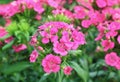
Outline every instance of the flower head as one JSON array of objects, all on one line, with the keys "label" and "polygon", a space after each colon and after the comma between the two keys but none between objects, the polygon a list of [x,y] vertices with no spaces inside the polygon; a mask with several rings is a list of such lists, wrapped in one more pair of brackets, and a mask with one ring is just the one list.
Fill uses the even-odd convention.
[{"label": "flower head", "polygon": [[21,44],[17,45],[13,45],[13,48],[15,52],[19,52],[26,49],[28,47],[24,44]]},{"label": "flower head", "polygon": [[32,51],[32,52],[29,59],[31,63],[32,62],[35,62],[39,54],[38,54],[37,50],[36,50]]},{"label": "flower head", "polygon": [[60,69],[61,58],[59,56],[55,56],[52,54],[48,54],[42,61],[42,65],[45,72],[48,73],[54,72],[55,73],[59,71]]},{"label": "flower head", "polygon": [[116,66],[118,59],[118,57],[116,53],[114,52],[110,52],[112,53],[106,54],[105,59],[106,64],[110,65],[111,66]]},{"label": "flower head", "polygon": [[73,70],[70,66],[66,66],[63,70],[65,75],[70,75],[72,70]]}]

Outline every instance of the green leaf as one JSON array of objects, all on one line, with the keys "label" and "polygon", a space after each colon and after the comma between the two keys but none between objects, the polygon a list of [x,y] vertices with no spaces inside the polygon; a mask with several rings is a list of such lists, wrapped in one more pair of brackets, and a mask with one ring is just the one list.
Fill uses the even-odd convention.
[{"label": "green leaf", "polygon": [[5,50],[9,48],[13,45],[14,41],[15,40],[12,41],[4,46],[3,45],[2,50]]},{"label": "green leaf", "polygon": [[40,79],[38,82],[43,82],[48,78],[49,74],[47,73],[45,73]]},{"label": "green leaf", "polygon": [[89,72],[81,67],[80,65],[75,62],[71,62],[72,65],[71,65],[80,77],[83,81],[84,82],[88,82],[88,78]]},{"label": "green leaf", "polygon": [[9,65],[5,67],[4,68],[2,72],[5,74],[11,74],[15,72],[19,72],[31,66],[28,62],[19,62],[11,65]]},{"label": "green leaf", "polygon": [[83,69],[88,70],[89,69],[88,66],[87,60],[85,58],[81,58],[80,61],[80,65],[81,65]]},{"label": "green leaf", "polygon": [[28,32],[29,30],[29,24],[25,21],[27,20],[21,20],[19,25],[18,26],[20,30],[20,31],[24,32]]},{"label": "green leaf", "polygon": [[70,50],[68,53],[72,55],[79,55],[80,54],[81,55],[82,54],[82,50]]},{"label": "green leaf", "polygon": [[0,16],[0,25],[2,26],[6,25],[4,24],[6,23],[4,18]]},{"label": "green leaf", "polygon": [[17,24],[18,23],[14,21],[5,29],[12,35],[14,35],[14,32],[18,30]]},{"label": "green leaf", "polygon": [[62,14],[59,14],[55,16],[53,15],[48,16],[48,21],[60,21],[68,23],[70,23],[71,20],[66,16]]},{"label": "green leaf", "polygon": [[12,2],[14,0],[0,0],[0,4],[6,4]]}]

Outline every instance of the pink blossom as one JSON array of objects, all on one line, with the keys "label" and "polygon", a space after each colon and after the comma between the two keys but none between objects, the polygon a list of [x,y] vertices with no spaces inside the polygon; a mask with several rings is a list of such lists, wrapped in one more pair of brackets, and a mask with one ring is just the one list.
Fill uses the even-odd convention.
[{"label": "pink blossom", "polygon": [[8,34],[6,30],[2,27],[0,27],[0,38],[1,38]]},{"label": "pink blossom", "polygon": [[94,9],[92,8],[92,4],[93,0],[77,0],[78,3],[83,5],[84,7],[89,9],[90,10]]},{"label": "pink blossom", "polygon": [[98,7],[102,8],[107,6],[107,4],[105,0],[96,0],[96,4],[97,2]]},{"label": "pink blossom", "polygon": [[38,11],[38,14],[40,14],[44,12],[44,7],[43,9],[42,5],[40,1],[38,3],[37,1],[34,5],[34,9],[37,13]]},{"label": "pink blossom", "polygon": [[74,30],[72,34],[73,41],[79,44],[80,45],[82,45],[86,43],[84,34],[81,32],[77,32],[79,31]]},{"label": "pink blossom", "polygon": [[42,65],[45,72],[48,73],[54,72],[55,73],[59,71],[60,70],[61,58],[59,56],[55,56],[52,54],[48,54],[42,61]]},{"label": "pink blossom", "polygon": [[120,29],[119,26],[120,28],[120,23],[118,22],[111,22],[108,26],[108,30],[113,31],[120,30]]},{"label": "pink blossom", "polygon": [[114,62],[116,62],[115,67],[116,69],[120,70],[120,57]]},{"label": "pink blossom", "polygon": [[17,13],[21,12],[20,11],[19,6],[20,8],[20,3],[19,5],[17,1],[14,1],[10,3],[8,7],[7,9],[6,7],[6,11],[4,12],[6,12],[6,16],[9,16],[10,17],[16,14]]},{"label": "pink blossom", "polygon": [[41,18],[41,15],[37,14],[35,17],[36,20],[41,20],[42,16]]},{"label": "pink blossom", "polygon": [[66,75],[70,75],[72,70],[73,70],[70,66],[66,66],[64,69],[64,74]]},{"label": "pink blossom", "polygon": [[43,47],[39,46],[38,45],[37,49],[43,52],[44,52],[44,51]]},{"label": "pink blossom", "polygon": [[18,45],[14,45],[12,46],[15,52],[19,52],[28,48],[27,47],[25,44],[20,44]]},{"label": "pink blossom", "polygon": [[53,7],[56,8],[58,8],[62,0],[47,0],[48,4]]},{"label": "pink blossom", "polygon": [[118,59],[118,57],[116,53],[114,52],[110,52],[112,53],[106,54],[105,59],[106,64],[110,65],[111,66],[116,66]]},{"label": "pink blossom", "polygon": [[55,34],[59,31],[58,30],[57,28],[50,28],[50,34]]},{"label": "pink blossom", "polygon": [[101,43],[104,49],[104,51],[106,51],[110,49],[114,48],[114,42],[112,42],[108,40],[103,40],[102,43]]},{"label": "pink blossom", "polygon": [[11,42],[14,38],[12,36],[10,37],[6,39],[5,38],[5,43],[7,43]]},{"label": "pink blossom", "polygon": [[67,53],[67,48],[63,42],[54,42],[54,45],[53,43],[54,47],[53,48],[54,52],[63,56],[67,55],[68,51]]},{"label": "pink blossom", "polygon": [[12,22],[11,19],[7,18],[5,18],[6,22],[5,27],[9,26],[11,23]]},{"label": "pink blossom", "polygon": [[52,41],[53,43],[57,41],[58,41],[58,36],[56,35],[54,36],[53,36],[49,39],[51,39],[51,43]]},{"label": "pink blossom", "polygon": [[116,4],[118,4],[118,0],[107,0],[107,4],[108,6],[112,6]]},{"label": "pink blossom", "polygon": [[30,45],[35,46],[37,43],[37,39],[36,35],[33,35],[30,41]]},{"label": "pink blossom", "polygon": [[49,43],[49,38],[45,38],[47,37],[43,38],[42,39],[42,43],[45,44]]},{"label": "pink blossom", "polygon": [[91,26],[91,21],[89,20],[84,20],[81,22],[83,27],[85,28],[89,28],[90,24]]},{"label": "pink blossom", "polygon": [[68,0],[68,2],[70,5],[73,1],[74,0]]},{"label": "pink blossom", "polygon": [[111,38],[109,37],[113,37],[117,36],[118,32],[114,31],[110,31],[106,33],[106,38],[109,39]]},{"label": "pink blossom", "polygon": [[120,18],[120,9],[115,9],[113,10],[112,11],[112,18],[115,20],[119,20]]},{"label": "pink blossom", "polygon": [[105,21],[105,15],[97,11],[91,11],[93,10],[89,11],[89,14],[88,15],[90,19],[90,23],[96,25],[99,23],[103,23],[101,22]]},{"label": "pink blossom", "polygon": [[95,41],[101,40],[103,38],[104,34],[105,33],[99,33],[95,39]]},{"label": "pink blossom", "polygon": [[86,11],[86,9],[80,6],[75,6],[74,9],[75,14],[74,12],[74,14],[75,18],[80,19],[86,18],[85,17],[87,14],[88,13],[84,11]]},{"label": "pink blossom", "polygon": [[117,38],[118,43],[120,44],[120,34]]},{"label": "pink blossom", "polygon": [[32,52],[29,59],[31,63],[32,62],[35,62],[39,54],[38,53],[35,49],[33,52],[32,50]]}]

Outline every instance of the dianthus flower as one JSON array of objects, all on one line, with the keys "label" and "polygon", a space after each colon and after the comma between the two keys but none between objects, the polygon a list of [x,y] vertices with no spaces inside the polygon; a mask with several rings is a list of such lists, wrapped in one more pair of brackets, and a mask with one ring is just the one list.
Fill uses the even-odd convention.
[{"label": "dianthus flower", "polygon": [[102,43],[101,43],[104,49],[104,51],[106,51],[110,49],[114,48],[114,42],[107,40],[103,40]]},{"label": "dianthus flower", "polygon": [[36,50],[32,51],[32,52],[29,59],[31,63],[32,62],[35,62],[39,54],[38,54],[37,50]]},{"label": "dianthus flower", "polygon": [[52,54],[48,54],[42,61],[42,65],[45,72],[48,73],[54,72],[55,73],[59,71],[60,70],[61,58],[59,56],[55,56]]},{"label": "dianthus flower", "polygon": [[8,34],[6,30],[2,27],[0,27],[0,38],[1,38]]},{"label": "dianthus flower", "polygon": [[73,70],[70,66],[66,66],[63,70],[65,75],[70,75],[72,70]]},{"label": "dianthus flower", "polygon": [[110,65],[111,66],[116,66],[118,59],[119,58],[115,52],[110,52],[112,53],[106,54],[105,59],[106,64]]},{"label": "dianthus flower", "polygon": [[19,52],[28,48],[27,47],[25,44],[20,44],[18,45],[14,45],[12,46],[15,52]]}]

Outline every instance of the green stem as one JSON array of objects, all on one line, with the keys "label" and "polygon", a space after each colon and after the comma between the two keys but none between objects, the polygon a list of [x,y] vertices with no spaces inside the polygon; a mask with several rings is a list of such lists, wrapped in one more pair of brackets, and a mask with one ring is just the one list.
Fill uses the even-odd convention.
[{"label": "green stem", "polygon": [[58,72],[58,82],[62,82],[62,79],[61,72],[62,71]]}]

